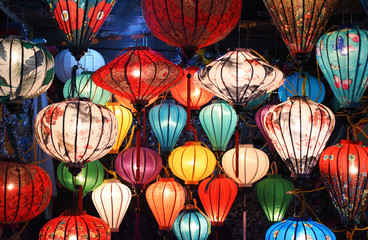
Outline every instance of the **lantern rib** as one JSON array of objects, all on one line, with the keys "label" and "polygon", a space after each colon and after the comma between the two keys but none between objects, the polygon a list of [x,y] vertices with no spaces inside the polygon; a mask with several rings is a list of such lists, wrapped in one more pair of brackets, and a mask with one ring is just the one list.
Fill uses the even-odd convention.
[{"label": "lantern rib", "polygon": [[[225,58],[221,58],[221,60],[219,61],[224,62],[221,64],[217,66],[221,68],[220,74],[221,72],[221,81],[227,92],[229,97],[231,98],[232,102],[234,102],[236,104],[238,103],[237,100],[234,99],[233,96],[229,90],[225,83],[223,74],[224,70],[224,69],[226,65],[229,61],[231,57],[234,53],[235,52],[231,52],[231,54],[229,57]],[[222,98],[228,99],[221,89],[217,86],[217,88],[222,96]],[[236,84],[238,84],[238,78],[236,74]],[[210,75],[208,72],[208,77],[211,82]],[[238,66],[236,64],[236,72]],[[213,82],[210,83],[214,84]]]},{"label": "lantern rib", "polygon": [[[167,0],[165,0],[165,4],[166,16],[171,28],[172,34],[173,32],[176,37],[177,38],[172,37],[170,30],[165,29],[161,24],[161,19],[159,19],[155,10],[156,9],[153,3],[152,9],[155,14],[156,18],[156,23],[160,23],[159,24],[162,30],[164,30],[167,36],[169,36],[172,40],[170,41],[175,41],[175,42],[179,41],[182,42],[181,37],[178,34],[176,30],[173,25],[172,21],[170,17],[169,11],[168,4]],[[154,1],[156,0],[152,0],[152,4]],[[182,44],[184,43],[180,43]],[[184,29],[183,30],[184,32]]]},{"label": "lantern rib", "polygon": [[124,166],[124,161],[120,161],[122,162],[119,164],[118,163],[118,168],[122,170],[126,178],[128,178],[129,182],[133,184],[134,186],[135,179],[134,162],[134,154],[136,150],[137,149],[132,149],[132,151],[127,153],[124,150],[122,153],[121,159],[125,159],[126,154],[128,154],[131,156],[128,158],[130,161],[129,163],[130,167],[131,171],[132,169],[132,174],[128,174]]},{"label": "lantern rib", "polygon": [[123,191],[121,187],[117,184],[115,188],[117,188],[120,193],[121,198],[119,202],[120,203],[118,209],[117,214],[118,218],[114,217],[114,213],[116,210],[116,205],[115,207],[115,211],[114,211],[114,207],[113,194],[112,196],[113,190],[113,184],[111,184],[110,192],[111,198],[111,219],[112,225],[114,228],[118,228],[124,216],[120,213],[122,213],[123,203],[125,200]]},{"label": "lantern rib", "polygon": [[[244,99],[249,99],[249,97],[246,97],[247,93],[253,79],[254,73],[254,69],[253,65],[249,59],[248,60],[249,54],[237,51],[236,51],[238,56],[239,53],[245,60],[244,62],[248,63],[248,64],[250,68],[251,75],[248,80],[249,84],[246,84],[243,89],[240,89],[241,93],[242,91],[243,93],[240,97],[239,88],[239,71],[238,73],[239,67],[239,58],[237,55],[236,62],[236,76],[237,82],[236,80],[237,87],[236,85],[237,94],[238,100],[237,98],[237,103],[245,102],[244,101]],[[266,73],[265,76],[261,82],[258,86],[259,87],[261,86],[264,81],[266,77]],[[252,60],[258,63],[256,64],[259,64],[260,63],[256,60]]]},{"label": "lantern rib", "polygon": [[[226,218],[227,214],[230,210],[232,204],[231,202],[232,198],[232,194],[230,190],[229,194],[228,192],[229,196],[227,199],[227,200],[222,216],[220,216],[220,205],[221,195],[222,195],[220,191],[222,190],[220,182],[218,183],[219,189],[219,204],[218,213],[220,218],[219,219],[220,222],[224,222]],[[226,183],[228,187],[228,189],[231,189],[231,186],[227,179],[226,178]]]},{"label": "lantern rib", "polygon": [[[68,229],[69,222],[73,216],[70,217],[70,218],[63,216],[64,217],[60,219],[60,220],[56,225],[54,229],[61,228],[60,223],[61,225],[64,221],[65,223],[65,229]],[[64,239],[67,239],[67,231],[64,231]],[[54,222],[53,219],[52,221]],[[76,223],[76,220],[75,221]]]},{"label": "lantern rib", "polygon": [[[9,64],[8,69],[12,69],[12,64],[13,66],[12,62],[13,50],[13,43],[14,39],[11,39],[10,47],[9,50],[10,54],[9,59]],[[9,71],[9,85],[12,86],[12,74],[11,76],[12,71]],[[10,95],[13,96],[13,91],[10,91]]]},{"label": "lantern rib", "polygon": [[[306,149],[305,160],[304,165],[302,170],[304,174],[309,174],[308,169],[311,169],[307,167],[309,167],[313,166],[314,160],[317,158],[312,156],[310,157],[314,159],[310,159],[309,156],[309,148],[313,148],[313,144],[311,144],[311,140],[309,137],[308,142],[308,144]],[[317,104],[317,107],[313,112],[311,107],[308,102],[308,101],[303,100],[299,102],[300,111],[300,119],[301,129],[304,124],[302,126],[302,114],[301,105],[300,103],[303,102],[307,104],[305,105],[309,108],[310,114],[310,124],[309,122],[310,127],[309,136],[313,136],[312,135],[314,124],[314,120],[313,116],[317,109],[320,110]],[[323,117],[321,114],[321,120],[320,131],[318,131],[318,134],[316,138],[316,143],[314,144],[314,148],[316,148],[319,137],[321,131],[322,125]],[[301,147],[302,145],[302,131],[300,131],[300,137]],[[302,154],[300,159],[304,159],[303,158]],[[302,152],[302,147],[301,149],[301,154]]]},{"label": "lantern rib", "polygon": [[[18,215],[19,209],[20,204],[22,195],[21,187],[18,187],[18,189],[17,204],[16,209],[12,222],[15,222]],[[21,186],[22,180],[21,176],[21,172],[19,171],[21,171],[18,166],[15,166],[17,173],[18,180],[19,186]],[[32,191],[32,195],[33,197],[33,193]],[[7,188],[7,186],[4,187]],[[5,204],[4,206],[6,206]]]},{"label": "lantern rib", "polygon": [[[359,89],[358,92],[360,89],[364,89],[363,87],[357,86],[357,82],[359,81],[353,81],[352,84],[353,85],[351,89],[350,87],[348,90],[350,93],[350,90],[354,90],[357,88]],[[355,66],[359,66],[360,56],[361,55],[359,53],[356,58],[356,63],[353,65]],[[358,70],[360,68],[357,67],[355,69],[354,79],[357,79],[359,71],[358,73]],[[357,98],[358,95],[359,97],[359,92],[356,94],[354,94],[354,91],[351,92],[352,96],[355,97],[355,101],[359,101]],[[358,48],[360,53],[361,49],[361,41],[358,41],[359,46]],[[358,36],[360,40],[361,38],[361,36],[359,31],[357,31],[356,33]],[[347,44],[348,48],[349,48],[349,37],[347,39]],[[349,30],[347,32],[347,36],[349,36]],[[349,56],[349,50],[347,56]],[[352,78],[347,78],[350,79]],[[359,82],[361,82],[360,80]],[[349,63],[349,60],[348,61]]]},{"label": "lantern rib", "polygon": [[[358,96],[362,96],[364,93],[367,87],[367,86],[363,87],[358,87],[358,88],[360,91],[355,95],[356,97],[356,101],[358,100]],[[365,61],[364,60],[365,64],[363,71],[364,73],[367,72],[368,65],[367,56],[365,56],[366,60]],[[361,53],[362,45],[362,41],[359,41],[359,50]],[[364,31],[362,34],[364,34],[366,39],[368,39],[368,33]],[[361,54],[359,54],[359,57],[357,61],[357,66],[359,65],[359,61],[361,56]],[[361,39],[360,31],[357,31],[357,33],[360,39]],[[362,75],[362,79],[364,82],[364,75]],[[367,76],[366,78],[368,78]]]},{"label": "lantern rib", "polygon": [[[102,193],[106,187],[107,185],[103,186],[102,185],[102,189],[98,188],[92,193],[96,193],[94,194],[92,194],[92,200],[96,201],[95,207],[96,207],[96,208],[98,212],[102,219],[108,219],[108,216],[107,211],[103,202],[103,197]],[[98,208],[96,206],[100,205],[100,207]],[[98,197],[95,198],[96,194]],[[102,209],[100,208],[101,206],[102,207]]]},{"label": "lantern rib", "polygon": [[[3,89],[3,86],[0,85],[0,89],[1,95],[5,95],[5,93]],[[1,46],[2,44],[3,46],[4,41],[2,38],[0,41]],[[11,79],[9,76],[10,84],[9,83],[10,87],[12,84],[11,83]],[[9,71],[9,75],[11,75],[11,71]],[[10,62],[11,60],[11,56],[13,55],[10,55]],[[13,51],[11,49],[13,48],[10,48],[10,51]]]},{"label": "lantern rib", "polygon": [[[169,222],[170,224],[171,214],[173,213],[170,213],[170,217],[167,222],[166,215],[167,214],[165,208],[166,203],[165,199],[165,194],[164,192],[167,187],[169,188],[168,184],[169,183],[165,182],[163,188],[162,186],[163,192],[161,201],[162,205],[162,210],[164,214],[163,215],[163,223],[164,223],[166,227],[167,226]],[[175,198],[174,200],[174,206],[175,204]],[[174,185],[170,186],[173,187],[173,186]],[[166,199],[167,200],[171,199],[169,198],[170,199]]]},{"label": "lantern rib", "polygon": [[[294,167],[291,158],[290,160],[291,154],[289,153],[289,149],[286,147],[287,156],[284,151],[285,156],[286,164],[289,168],[289,169],[293,169],[294,172],[296,172],[295,165]],[[281,130],[283,126],[281,126],[281,116],[283,116],[282,110],[283,112],[284,108],[282,108],[280,114],[279,113],[278,124],[277,124]],[[287,145],[284,135],[284,131],[281,131],[280,133],[284,142],[285,146],[288,146]],[[290,106],[289,119],[290,119],[291,112],[293,104],[293,102],[290,102]],[[293,145],[292,145],[293,146],[292,148],[294,152],[294,157],[295,155],[295,150]],[[291,128],[289,123],[289,131],[291,134]],[[292,136],[290,136],[291,140],[292,143]],[[281,143],[280,146],[282,146]],[[277,140],[279,139],[278,137]],[[282,147],[281,149],[283,149]],[[285,110],[286,112],[286,109]],[[276,133],[275,134],[276,136]]]},{"label": "lantern rib", "polygon": [[[151,86],[157,75],[157,66],[153,60],[149,55],[144,52],[140,53],[142,54],[150,60],[154,67],[154,74],[148,85],[145,92],[143,94],[142,99],[144,99],[149,95],[147,94],[156,95],[157,88],[154,89],[150,92],[149,93],[147,92],[148,90]],[[167,79],[167,78],[170,74],[170,67],[167,65],[169,64],[163,63],[165,64],[168,71],[168,73],[166,77],[160,82],[158,86],[161,86]],[[142,70],[141,61],[139,57],[140,71],[140,77],[139,88],[139,92],[141,89],[141,84]],[[140,96],[139,94],[139,98],[141,98]],[[139,53],[138,54],[139,56]]]},{"label": "lantern rib", "polygon": [[[161,121],[156,122],[158,123],[150,124],[154,126],[152,127],[156,129],[155,133],[156,132],[160,134],[157,134],[157,138],[163,142],[164,144],[165,142],[163,136],[162,126]],[[157,112],[158,110],[158,114],[156,115],[160,116],[161,115],[161,111],[163,106],[161,106],[163,105],[159,106]],[[169,131],[167,131],[167,140],[169,137]],[[158,126],[160,127],[156,128],[156,124],[160,125]],[[162,113],[165,114],[165,112]],[[170,116],[170,113],[169,114]]]},{"label": "lantern rib", "polygon": [[[351,189],[350,187],[352,183],[352,179],[350,176],[351,172],[350,171],[350,166],[348,166],[349,171],[347,171],[347,175],[348,185],[349,198],[350,200],[350,197],[354,204],[352,205],[354,206],[353,211],[353,215],[356,215],[360,203],[359,199],[356,198],[357,190],[358,192],[358,187],[354,189]],[[358,176],[357,183],[359,185],[361,185],[360,173],[360,169],[359,162],[361,161],[358,161],[357,173],[355,174]],[[353,148],[357,155],[356,156],[357,159],[360,159],[358,150],[353,144],[351,147],[349,143],[348,150],[349,154],[351,152],[349,147]],[[351,165],[353,165],[355,161],[351,161],[353,162],[351,164],[350,161],[347,162]],[[357,201],[358,199],[358,203]]]},{"label": "lantern rib", "polygon": [[[160,225],[161,222],[162,224],[162,221],[157,208],[156,202],[154,196],[155,192],[159,192],[157,191],[156,190],[156,189],[164,191],[164,187],[160,186],[160,188],[158,188],[158,184],[156,183],[152,184],[152,186],[153,188],[151,192],[151,196],[153,207],[150,207],[151,211],[152,211],[154,216],[155,216],[158,223]],[[146,194],[150,192],[146,191]]]},{"label": "lantern rib", "polygon": [[[324,184],[330,189],[329,191],[332,196],[333,194],[332,200],[335,204],[339,206],[338,209],[344,209],[344,205],[346,205],[342,200],[341,202],[336,200],[339,193],[337,192],[340,192],[343,196],[343,189],[342,182],[340,178],[340,174],[338,170],[336,173],[337,177],[337,187],[336,185],[332,185]],[[336,158],[336,169],[339,169],[339,160],[340,159]],[[328,177],[332,176],[331,165],[330,163],[329,165],[329,173]],[[339,156],[342,149],[343,148],[338,148],[338,153],[337,151],[336,156]],[[326,150],[329,152],[326,152],[331,154],[331,153],[329,149]],[[329,159],[330,157],[332,155],[329,155]],[[346,157],[347,159],[347,156]]]},{"label": "lantern rib", "polygon": [[[128,66],[129,66],[133,55],[135,54],[136,50],[132,50],[127,57],[128,58],[125,62],[124,66],[124,71],[125,79],[127,80],[127,84],[130,90],[130,92],[129,97],[133,96],[134,99],[130,98],[131,101],[138,101],[137,97],[135,95],[129,80],[128,80],[129,78],[127,72]],[[115,64],[112,67],[111,65],[111,69],[117,65],[118,65],[118,63],[122,61],[123,57],[126,57],[123,55],[117,59]],[[123,93],[127,93],[119,84],[120,81],[118,82],[115,81],[117,86]],[[111,77],[113,76],[113,72],[111,70]],[[123,94],[119,94],[122,96],[123,96]],[[140,73],[141,75],[141,72]],[[139,98],[139,95],[138,96]]]}]

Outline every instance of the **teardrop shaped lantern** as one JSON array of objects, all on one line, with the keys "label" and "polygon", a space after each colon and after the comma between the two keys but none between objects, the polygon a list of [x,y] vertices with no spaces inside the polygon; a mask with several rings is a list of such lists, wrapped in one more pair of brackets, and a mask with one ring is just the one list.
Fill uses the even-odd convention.
[{"label": "teardrop shaped lantern", "polygon": [[19,100],[30,99],[38,96],[45,92],[51,85],[54,77],[54,60],[51,54],[44,48],[32,42],[18,39],[9,37],[11,38],[6,38],[0,39],[0,49],[1,53],[0,62],[0,103],[6,103],[10,101]]},{"label": "teardrop shaped lantern", "polygon": [[267,111],[265,118],[265,130],[272,141],[275,148],[291,172],[293,177],[302,178],[308,178],[313,168],[316,164],[332,132],[335,125],[335,117],[331,110],[321,104],[311,101],[309,97],[295,96],[290,98],[285,102],[274,106]]},{"label": "teardrop shaped lantern", "polygon": [[138,155],[136,147],[130,147],[120,152],[115,161],[115,168],[120,177],[124,180],[132,184],[134,189],[144,189],[146,185],[156,179],[161,170],[162,166],[162,161],[160,155],[155,151],[145,147],[140,147],[139,158],[137,157]]},{"label": "teardrop shaped lantern", "polygon": [[198,209],[192,208],[194,209],[185,209],[180,213],[179,213],[174,222],[172,228],[177,240],[185,240],[189,239],[194,240],[206,240],[211,232],[211,224],[205,215],[201,213]]},{"label": "teardrop shaped lantern", "polygon": [[224,153],[222,160],[222,165],[226,174],[234,181],[239,184],[239,187],[251,187],[253,183],[265,176],[269,168],[269,159],[266,153],[261,150],[255,148],[250,144],[240,144],[239,147],[239,174],[240,175],[236,176],[236,148],[231,149]]},{"label": "teardrop shaped lantern", "polygon": [[149,120],[152,128],[160,144],[161,151],[171,152],[173,150],[176,143],[186,123],[187,115],[185,109],[180,106],[176,105],[174,100],[170,99],[168,100],[164,100],[158,105],[152,108],[149,112]]},{"label": "teardrop shaped lantern", "polygon": [[368,147],[362,146],[362,142],[345,140],[341,140],[339,144],[326,148],[321,155],[319,165],[321,175],[325,185],[331,197],[332,201],[339,213],[345,225],[352,227],[358,225],[362,214],[364,212],[367,201],[368,183],[367,173],[368,169]]},{"label": "teardrop shaped lantern", "polygon": [[194,75],[194,82],[200,87],[231,103],[232,105],[239,106],[247,105],[247,103],[276,89],[284,83],[284,74],[278,69],[270,65],[260,58],[252,54],[249,49],[234,49],[204,67]]},{"label": "teardrop shaped lantern", "polygon": [[272,141],[268,135],[265,131],[264,120],[267,112],[270,108],[274,106],[269,104],[260,108],[256,113],[255,120],[259,130],[261,131],[261,133],[267,142],[268,147],[270,151],[275,151]]},{"label": "teardrop shaped lantern", "polygon": [[321,37],[317,44],[316,53],[317,60],[320,67],[336,98],[342,108],[351,107],[357,107],[368,85],[368,74],[366,66],[368,63],[368,57],[366,53],[368,50],[368,30],[345,28],[337,31],[327,33]]},{"label": "teardrop shaped lantern", "polygon": [[183,70],[179,67],[166,59],[156,54],[147,47],[136,47],[132,48],[128,48],[124,54],[117,56],[114,60],[97,70],[92,77],[95,84],[119,96],[121,96],[130,100],[138,111],[148,104],[149,100],[159,95],[178,83],[183,77]]},{"label": "teardrop shaped lantern", "polygon": [[199,186],[198,191],[199,196],[203,206],[211,222],[212,226],[222,226],[227,216],[236,197],[238,191],[238,187],[236,183],[229,179],[225,175],[221,174],[214,177],[210,177],[202,181]]},{"label": "teardrop shaped lantern", "polygon": [[186,142],[185,145],[177,148],[171,153],[168,159],[169,166],[174,175],[181,179],[185,181],[185,184],[192,185],[197,185],[199,181],[207,177],[214,171],[216,164],[216,157],[208,148],[201,146],[201,142],[196,142],[192,141],[190,142]]},{"label": "teardrop shaped lantern", "polygon": [[184,207],[185,197],[185,192],[183,187],[179,183],[175,182],[174,178],[160,178],[158,181],[152,184],[147,188],[146,193],[146,198],[149,206],[155,218],[159,225],[159,230],[171,230],[173,223],[180,211]]},{"label": "teardrop shaped lantern", "polygon": [[92,199],[93,203],[99,214],[102,219],[107,222],[112,232],[119,232],[119,227],[125,215],[131,200],[132,195],[130,190],[127,186],[123,184],[117,179],[108,179],[103,182],[98,188],[93,191],[92,195]]},{"label": "teardrop shaped lantern", "polygon": [[327,22],[338,0],[306,0],[302,1],[284,0],[263,0],[264,3],[275,24],[290,52],[292,56],[295,60],[303,61],[307,60]]},{"label": "teardrop shaped lantern", "polygon": [[222,100],[214,100],[213,103],[207,106],[200,111],[199,118],[201,124],[213,147],[213,151],[225,151],[228,143],[234,133],[238,118],[234,109],[226,101]]}]

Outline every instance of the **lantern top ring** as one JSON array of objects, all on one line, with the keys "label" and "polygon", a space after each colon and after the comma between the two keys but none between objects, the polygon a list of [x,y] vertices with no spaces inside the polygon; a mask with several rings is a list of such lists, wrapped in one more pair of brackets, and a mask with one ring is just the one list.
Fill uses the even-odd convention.
[{"label": "lantern top ring", "polygon": [[246,48],[228,48],[227,50],[228,52],[231,51],[245,52],[250,53],[251,50]]},{"label": "lantern top ring", "polygon": [[142,46],[137,46],[139,47],[129,47],[125,49],[125,51],[129,51],[142,50],[151,50],[151,48]]},{"label": "lantern top ring", "polygon": [[82,98],[76,97],[78,98],[74,97],[69,97],[64,100],[66,101],[82,101],[91,102],[92,103],[91,99],[87,98]]},{"label": "lantern top ring", "polygon": [[296,100],[300,99],[305,100],[310,100],[312,99],[308,96],[292,96],[287,98],[289,99],[287,100]]},{"label": "lantern top ring", "polygon": [[358,141],[348,140],[342,140],[344,139],[340,140],[340,143],[343,144],[351,144],[362,145],[363,144],[362,141]]}]

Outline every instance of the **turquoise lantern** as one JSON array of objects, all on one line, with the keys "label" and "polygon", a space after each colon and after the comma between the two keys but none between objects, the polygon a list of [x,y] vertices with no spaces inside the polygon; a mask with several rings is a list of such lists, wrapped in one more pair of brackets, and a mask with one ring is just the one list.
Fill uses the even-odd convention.
[{"label": "turquoise lantern", "polygon": [[[278,88],[278,94],[281,102],[287,101],[287,98],[295,95],[300,96],[306,96],[310,97],[313,102],[321,103],[325,96],[325,88],[322,82],[317,78],[312,76],[307,72],[295,72],[286,78],[287,79],[282,86]],[[305,81],[305,86],[303,91],[303,84]]]},{"label": "turquoise lantern", "polygon": [[368,83],[368,31],[359,29],[346,28],[336,31],[327,33],[320,38],[317,44],[316,53],[317,60],[320,67],[333,92],[339,103],[341,108],[353,107],[357,107],[364,93]]},{"label": "turquoise lantern", "polygon": [[237,116],[235,110],[224,100],[214,100],[213,103],[204,108],[200,111],[199,118],[201,124],[213,147],[213,151],[225,151],[227,145],[235,130],[237,122]]},{"label": "turquoise lantern", "polygon": [[178,240],[189,240],[187,239],[196,240],[206,240],[210,234],[211,224],[207,217],[197,209],[193,208],[191,209],[184,209],[177,217],[172,225],[173,231],[177,239]]},{"label": "turquoise lantern", "polygon": [[94,103],[105,105],[110,99],[112,94],[108,91],[101,88],[94,84],[91,78],[91,75],[95,72],[92,72],[86,71],[81,73],[81,75],[76,77],[76,92],[75,90],[72,94],[71,87],[71,79],[68,80],[65,84],[63,90],[63,94],[65,98],[70,97],[88,98],[89,99]]},{"label": "turquoise lantern", "polygon": [[271,91],[270,93],[263,95],[249,102],[245,108],[245,110],[251,110],[258,107],[259,106],[264,103],[271,94]]},{"label": "turquoise lantern", "polygon": [[170,99],[168,100],[162,100],[161,104],[157,105],[150,110],[149,115],[149,120],[152,128],[160,144],[161,151],[169,152],[173,150],[178,138],[182,131],[186,123],[187,114],[184,108],[176,104],[174,100]]}]

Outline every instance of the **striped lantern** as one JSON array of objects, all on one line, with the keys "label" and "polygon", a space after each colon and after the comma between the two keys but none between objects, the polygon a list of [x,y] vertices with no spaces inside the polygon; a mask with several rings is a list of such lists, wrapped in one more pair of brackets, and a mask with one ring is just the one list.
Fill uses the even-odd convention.
[{"label": "striped lantern", "polygon": [[203,214],[197,209],[192,208],[190,209],[185,209],[180,213],[178,215],[173,224],[172,228],[177,240],[206,240],[211,232],[211,224],[207,217]]}]

